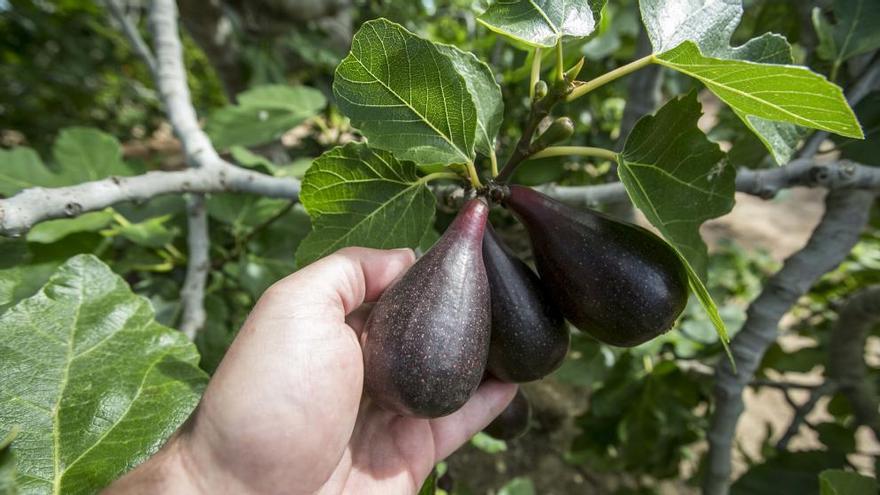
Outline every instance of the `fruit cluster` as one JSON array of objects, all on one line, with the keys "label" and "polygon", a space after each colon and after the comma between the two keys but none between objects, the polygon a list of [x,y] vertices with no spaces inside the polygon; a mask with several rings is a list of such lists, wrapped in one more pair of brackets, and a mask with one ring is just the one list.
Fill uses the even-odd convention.
[{"label": "fruit cluster", "polygon": [[[447,415],[459,409],[476,390],[486,373],[505,381],[520,382],[534,381],[554,371],[561,364],[569,348],[569,334],[565,320],[603,343],[620,346],[636,346],[670,329],[687,302],[688,290],[686,271],[674,250],[656,235],[638,226],[622,223],[595,211],[573,209],[525,186],[501,186],[490,195],[511,210],[528,231],[539,276],[504,245],[487,222],[490,206],[484,196],[469,200],[438,242],[380,297],[366,324],[364,347],[366,393],[380,406],[403,415],[432,418]],[[521,396],[511,405],[520,411],[519,417],[528,417],[528,405]]]}]

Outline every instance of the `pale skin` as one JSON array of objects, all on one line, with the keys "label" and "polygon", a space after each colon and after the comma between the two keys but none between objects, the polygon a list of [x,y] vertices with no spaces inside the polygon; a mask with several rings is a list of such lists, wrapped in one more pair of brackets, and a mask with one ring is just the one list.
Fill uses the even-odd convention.
[{"label": "pale skin", "polygon": [[436,463],[448,456],[501,412],[515,395],[516,385],[486,380],[466,405],[450,416],[431,420],[404,417],[382,410],[362,395],[364,369],[361,351],[362,329],[372,301],[415,261],[411,250],[378,250],[348,247],[314,263],[275,284],[262,295],[209,384],[200,405],[185,426],[156,455],[106,489],[105,494],[137,493],[200,494],[415,494]]}]

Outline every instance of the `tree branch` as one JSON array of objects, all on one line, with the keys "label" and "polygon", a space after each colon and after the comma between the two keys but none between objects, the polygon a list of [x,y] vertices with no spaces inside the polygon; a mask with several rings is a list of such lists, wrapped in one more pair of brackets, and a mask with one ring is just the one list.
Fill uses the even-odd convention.
[{"label": "tree branch", "polygon": [[[187,84],[182,44],[179,36],[177,7],[173,0],[154,0],[150,18],[150,22],[155,40],[157,56],[154,75],[167,114],[178,137],[181,141],[190,167],[208,170],[232,166],[221,160],[213,145],[198,123]],[[183,308],[180,325],[182,330],[192,341],[204,325],[206,318],[204,303],[206,283],[210,267],[210,243],[206,203],[203,195],[191,195],[187,198],[188,244],[189,257],[186,276],[181,294]]]},{"label": "tree branch", "polygon": [[[862,165],[847,161],[820,163],[813,159],[797,159],[782,167],[760,170],[742,169],[738,170],[735,190],[766,199],[774,197],[781,190],[797,186],[814,187],[824,187],[828,189],[866,189],[880,192],[880,168]],[[582,186],[556,186],[551,184],[535,187],[558,200],[571,204],[589,206],[627,202],[628,198],[622,183],[616,183]]]},{"label": "tree branch", "polygon": [[880,442],[880,399],[867,375],[867,369],[864,360],[864,350],[867,337],[880,320],[880,285],[874,285],[848,297],[839,313],[839,317],[831,336],[829,346],[828,377],[839,385],[841,391],[849,400],[858,424],[868,426],[872,431],[876,439]]},{"label": "tree branch", "polygon": [[118,0],[104,0],[104,4],[112,16],[120,25],[121,29],[128,39],[136,53],[145,63],[153,76],[156,77],[157,70],[157,66],[155,58],[149,47],[140,35],[137,27],[125,13],[123,7]]},{"label": "tree branch", "polygon": [[739,417],[743,410],[742,391],[751,380],[766,350],[777,338],[779,321],[795,302],[825,273],[835,268],[846,256],[858,241],[860,233],[868,221],[870,207],[874,199],[874,192],[855,190],[832,190],[827,196],[825,214],[805,247],[787,259],[780,271],[770,278],[759,296],[749,307],[745,324],[731,343],[731,350],[738,366],[738,373],[734,373],[728,360],[721,360],[716,369],[716,382],[714,391],[716,407],[708,437],[710,445],[706,474],[703,484],[703,493],[710,495],[727,494],[731,469],[731,449]]},{"label": "tree branch", "polygon": [[0,200],[0,234],[14,236],[23,234],[39,222],[58,218],[75,217],[86,212],[98,210],[126,201],[143,202],[158,196],[175,193],[200,193],[233,192],[254,194],[263,196],[295,200],[299,197],[300,181],[290,178],[274,177],[240,168],[224,162],[221,166],[215,168],[174,171],[152,171],[141,175],[129,177],[113,177],[66,187],[52,188],[37,187],[26,189],[9,198]]},{"label": "tree branch", "polygon": [[190,195],[187,199],[188,231],[188,249],[187,272],[181,292],[182,313],[180,329],[190,340],[194,340],[206,321],[206,311],[204,305],[205,288],[210,268],[210,242],[206,204],[204,195]]},{"label": "tree branch", "polygon": [[798,432],[801,424],[808,424],[806,418],[816,405],[821,398],[835,392],[837,388],[836,384],[830,381],[827,381],[820,386],[811,390],[807,400],[802,405],[793,404],[795,411],[794,417],[783,435],[777,443],[775,448],[780,451],[786,450],[789,442]]}]

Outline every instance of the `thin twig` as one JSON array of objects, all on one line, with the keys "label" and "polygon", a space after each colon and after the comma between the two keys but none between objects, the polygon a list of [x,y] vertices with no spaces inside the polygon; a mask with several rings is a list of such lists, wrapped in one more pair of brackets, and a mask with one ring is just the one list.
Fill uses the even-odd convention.
[{"label": "thin twig", "polygon": [[777,443],[775,447],[777,451],[784,451],[793,437],[798,433],[801,424],[805,424],[812,427],[806,418],[812,412],[819,400],[823,397],[834,393],[837,387],[835,383],[827,381],[820,386],[811,390],[808,398],[801,406],[794,403],[786,391],[786,397],[795,410],[794,416],[788,427],[783,435]]},{"label": "thin twig", "polygon": [[880,398],[867,374],[867,367],[864,360],[864,351],[867,337],[871,331],[880,321],[880,285],[875,285],[864,289],[848,297],[842,306],[829,343],[828,377],[840,385],[840,390],[848,399],[858,424],[868,426],[872,431],[876,440],[880,442]]},{"label": "thin twig", "polygon": [[147,66],[155,79],[157,72],[157,66],[155,57],[147,44],[141,36],[137,27],[126,14],[119,0],[104,0],[105,5],[112,16],[119,24],[135,51],[142,60]]},{"label": "thin twig", "polygon": [[781,269],[769,279],[757,299],[749,307],[745,324],[732,341],[730,347],[737,364],[738,372],[734,372],[728,360],[720,360],[716,370],[716,382],[714,391],[716,408],[708,435],[710,446],[705,477],[703,481],[703,493],[707,495],[720,495],[728,493],[731,470],[732,445],[738,420],[744,408],[742,392],[751,380],[766,350],[777,338],[779,321],[790,308],[822,275],[835,268],[846,256],[858,241],[860,233],[866,224],[875,195],[872,191],[837,189],[828,193],[825,214],[804,248],[787,259]]}]

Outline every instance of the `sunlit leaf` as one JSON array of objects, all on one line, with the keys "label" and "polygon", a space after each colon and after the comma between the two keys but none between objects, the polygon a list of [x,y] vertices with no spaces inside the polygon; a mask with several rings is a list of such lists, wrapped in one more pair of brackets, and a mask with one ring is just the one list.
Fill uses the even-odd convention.
[{"label": "sunlit leaf", "polygon": [[591,2],[571,0],[498,0],[476,19],[491,30],[532,46],[552,47],[565,37],[580,38],[590,35],[597,25]]},{"label": "sunlit leaf", "polygon": [[16,424],[22,430],[11,445],[17,461],[17,481],[22,492],[64,494],[94,493],[156,451],[195,407],[207,378],[198,367],[198,353],[181,333],[155,323],[149,301],[133,294],[126,283],[98,259],[90,255],[80,255],[66,262],[36,295],[17,304],[0,316],[0,403],[0,430],[8,430]]},{"label": "sunlit leaf", "polygon": [[473,160],[477,125],[477,110],[464,77],[459,74],[455,63],[442,53],[437,45],[416,36],[401,26],[384,19],[366,22],[355,35],[350,53],[337,68],[334,79],[333,90],[339,107],[366,136],[373,147],[394,151],[397,157],[423,163],[466,163]]},{"label": "sunlit leaf", "polygon": [[788,122],[815,129],[824,130],[845,136],[863,138],[861,127],[847,104],[840,88],[805,68],[785,65],[761,64],[747,61],[723,59],[704,56],[693,42],[686,41],[677,47],[654,57],[657,63],[697,79],[739,114],[768,120]]}]

